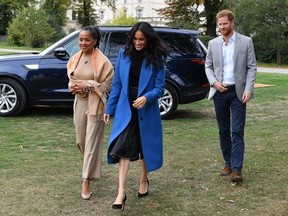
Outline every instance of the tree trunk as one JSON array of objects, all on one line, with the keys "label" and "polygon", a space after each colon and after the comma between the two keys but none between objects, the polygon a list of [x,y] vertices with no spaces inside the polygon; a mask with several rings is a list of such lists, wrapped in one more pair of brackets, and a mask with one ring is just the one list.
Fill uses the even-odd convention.
[{"label": "tree trunk", "polygon": [[281,65],[282,61],[281,60],[281,49],[278,45],[277,49],[276,53],[277,51],[277,65]]},{"label": "tree trunk", "polygon": [[206,35],[209,36],[214,37],[218,36],[216,34],[216,23],[215,18],[216,17],[212,16],[207,17],[209,16],[205,17],[207,18],[206,31]]},{"label": "tree trunk", "polygon": [[216,15],[219,11],[220,8],[223,3],[223,1],[219,0],[205,0],[204,4],[206,17],[206,35],[214,37],[218,36],[216,34]]}]

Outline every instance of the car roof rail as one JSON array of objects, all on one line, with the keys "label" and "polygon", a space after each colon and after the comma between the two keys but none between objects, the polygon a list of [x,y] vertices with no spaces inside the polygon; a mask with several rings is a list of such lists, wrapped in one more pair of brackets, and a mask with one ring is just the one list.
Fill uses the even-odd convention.
[{"label": "car roof rail", "polygon": [[[179,26],[154,26],[152,25],[153,28],[157,28],[170,29],[183,29],[183,27]],[[121,27],[119,28],[124,27],[132,27],[132,25],[94,25],[97,27]]]}]

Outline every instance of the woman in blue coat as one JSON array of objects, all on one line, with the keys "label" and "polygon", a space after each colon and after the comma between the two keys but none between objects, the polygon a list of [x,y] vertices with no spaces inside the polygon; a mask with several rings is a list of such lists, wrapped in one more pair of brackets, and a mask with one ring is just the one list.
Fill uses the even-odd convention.
[{"label": "woman in blue coat", "polygon": [[148,188],[149,182],[146,173],[160,168],[163,163],[163,147],[161,118],[158,103],[158,98],[163,97],[165,81],[164,65],[166,56],[166,49],[161,42],[159,37],[150,24],[146,22],[139,22],[132,27],[129,34],[128,41],[124,48],[119,52],[118,59],[106,110],[104,116],[104,122],[108,124],[110,116],[114,116],[114,119],[109,141],[108,152],[108,163],[119,163],[119,182],[118,195],[112,207],[115,209],[124,209],[126,199],[125,186],[130,161],[141,160],[142,166],[142,174],[140,180],[140,185],[138,195],[140,198],[148,195]]}]

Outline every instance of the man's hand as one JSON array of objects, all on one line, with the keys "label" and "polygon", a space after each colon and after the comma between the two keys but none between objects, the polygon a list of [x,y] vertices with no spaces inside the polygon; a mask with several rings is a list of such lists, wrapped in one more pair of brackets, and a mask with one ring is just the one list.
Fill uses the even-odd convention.
[{"label": "man's hand", "polygon": [[226,85],[218,81],[216,81],[213,85],[213,87],[217,89],[219,92],[223,92],[228,91],[228,89]]},{"label": "man's hand", "polygon": [[242,98],[242,102],[245,103],[247,103],[251,98],[251,93],[247,91],[244,91]]}]

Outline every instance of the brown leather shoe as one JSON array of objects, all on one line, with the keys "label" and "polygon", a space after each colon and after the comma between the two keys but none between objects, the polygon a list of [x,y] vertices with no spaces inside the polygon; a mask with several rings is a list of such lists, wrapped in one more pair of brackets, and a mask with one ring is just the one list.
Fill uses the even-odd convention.
[{"label": "brown leather shoe", "polygon": [[231,181],[235,183],[240,182],[244,181],[243,180],[243,179],[240,172],[238,171],[233,171],[231,175]]},{"label": "brown leather shoe", "polygon": [[229,165],[225,166],[225,168],[220,172],[220,176],[226,176],[232,173],[232,170],[230,165]]}]

